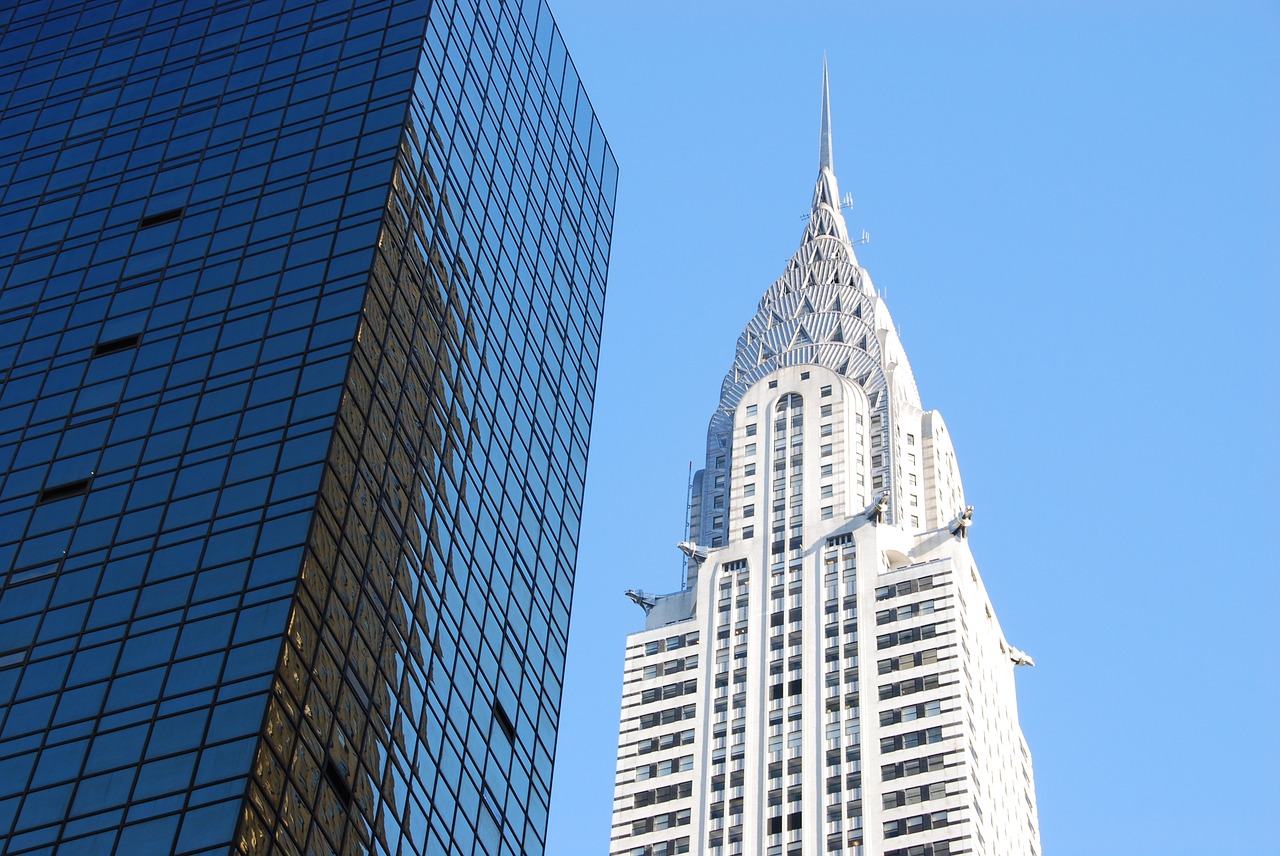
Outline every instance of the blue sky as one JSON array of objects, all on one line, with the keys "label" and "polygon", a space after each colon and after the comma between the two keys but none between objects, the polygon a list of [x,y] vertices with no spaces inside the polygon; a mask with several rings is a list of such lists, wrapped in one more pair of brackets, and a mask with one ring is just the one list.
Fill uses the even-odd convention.
[{"label": "blue sky", "polygon": [[1257,2],[838,3],[613,2],[552,0],[558,21],[619,162],[621,177],[548,851],[553,856],[607,853],[624,635],[642,627],[642,613],[621,595],[626,588],[677,589],[687,466],[701,457],[706,427],[739,332],[799,241],[816,171],[822,51],[830,61],[836,176],[857,201],[848,225],[872,237],[858,252],[899,325],[926,407],[941,410],[953,435],[969,501],[977,507],[971,542],[1009,640],[1035,656],[1037,668],[1018,670],[1021,718],[1034,758],[1045,853],[1131,856],[1280,851],[1271,821],[1280,802],[1280,667],[1276,444],[1280,237],[1280,4]]}]

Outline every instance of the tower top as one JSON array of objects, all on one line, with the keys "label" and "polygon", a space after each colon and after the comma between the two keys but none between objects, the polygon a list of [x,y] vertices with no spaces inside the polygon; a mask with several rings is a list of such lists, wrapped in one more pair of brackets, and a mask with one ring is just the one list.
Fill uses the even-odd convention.
[{"label": "tower top", "polygon": [[[856,266],[857,262],[842,213],[838,187],[833,164],[828,68],[825,52],[823,58],[819,169],[812,201],[809,222],[799,248],[788,265],[788,270],[807,264],[817,259],[838,257]],[[822,237],[834,240],[822,241],[823,248],[819,251],[814,242]]]},{"label": "tower top", "polygon": [[830,106],[827,59],[824,51],[823,61],[822,92],[820,138],[820,169],[828,169],[833,170],[832,143],[830,117]]},{"label": "tower top", "polygon": [[801,251],[815,236],[828,235],[836,237],[845,245],[841,252],[847,252],[849,259],[853,260],[852,251],[842,214],[836,177],[834,172],[832,143],[828,67],[825,51],[823,57],[819,169],[812,205],[810,225],[802,242]]}]

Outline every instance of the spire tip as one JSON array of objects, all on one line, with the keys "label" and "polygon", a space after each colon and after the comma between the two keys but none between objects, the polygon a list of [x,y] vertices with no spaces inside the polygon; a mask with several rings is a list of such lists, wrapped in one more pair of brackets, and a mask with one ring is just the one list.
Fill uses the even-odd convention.
[{"label": "spire tip", "polygon": [[820,169],[833,169],[832,146],[830,118],[829,90],[827,60],[824,50],[823,62],[822,95],[820,142]]}]

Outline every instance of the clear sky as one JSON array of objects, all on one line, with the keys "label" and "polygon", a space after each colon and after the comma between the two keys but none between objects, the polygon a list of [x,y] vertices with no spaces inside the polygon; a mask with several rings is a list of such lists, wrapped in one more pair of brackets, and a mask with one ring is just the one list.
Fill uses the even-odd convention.
[{"label": "clear sky", "polygon": [[848,226],[872,238],[858,253],[897,321],[926,408],[940,409],[952,433],[969,501],[977,507],[971,542],[1007,637],[1039,663],[1018,671],[1021,721],[1033,754],[1046,855],[1280,853],[1274,822],[1280,802],[1280,562],[1277,557],[1280,276],[1280,4],[1273,2],[755,2],[550,0],[620,165],[621,176],[548,850],[550,856],[607,854],[624,637],[643,623],[624,589],[676,590],[688,463],[702,459],[706,427],[741,329],[799,241],[817,169],[821,57],[829,54],[836,176],[856,201]]}]

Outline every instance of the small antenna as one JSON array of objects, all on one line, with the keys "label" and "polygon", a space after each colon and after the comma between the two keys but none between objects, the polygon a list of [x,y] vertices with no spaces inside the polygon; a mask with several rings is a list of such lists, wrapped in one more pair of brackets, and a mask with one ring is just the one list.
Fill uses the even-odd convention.
[{"label": "small antenna", "polygon": [[[846,191],[841,198],[839,206],[840,210],[845,211],[854,209],[854,198],[851,192]],[[812,211],[803,215],[798,219],[807,220],[812,216]]]},{"label": "small antenna", "polygon": [[[688,469],[686,501],[686,515],[684,529],[684,536],[682,540],[686,542],[690,540],[691,530],[691,521],[693,506],[693,462],[689,461]],[[688,583],[688,570],[689,558],[687,554],[682,553],[681,584],[681,591],[686,590]]]},{"label": "small antenna", "polygon": [[[853,196],[851,192],[846,191],[841,198],[839,208],[843,211],[848,211],[854,209],[855,205]],[[868,232],[864,229],[859,240],[852,242],[854,246],[858,246],[865,245],[870,243],[870,237]],[[808,220],[812,216],[812,212],[800,216],[799,219],[804,220]]]}]

